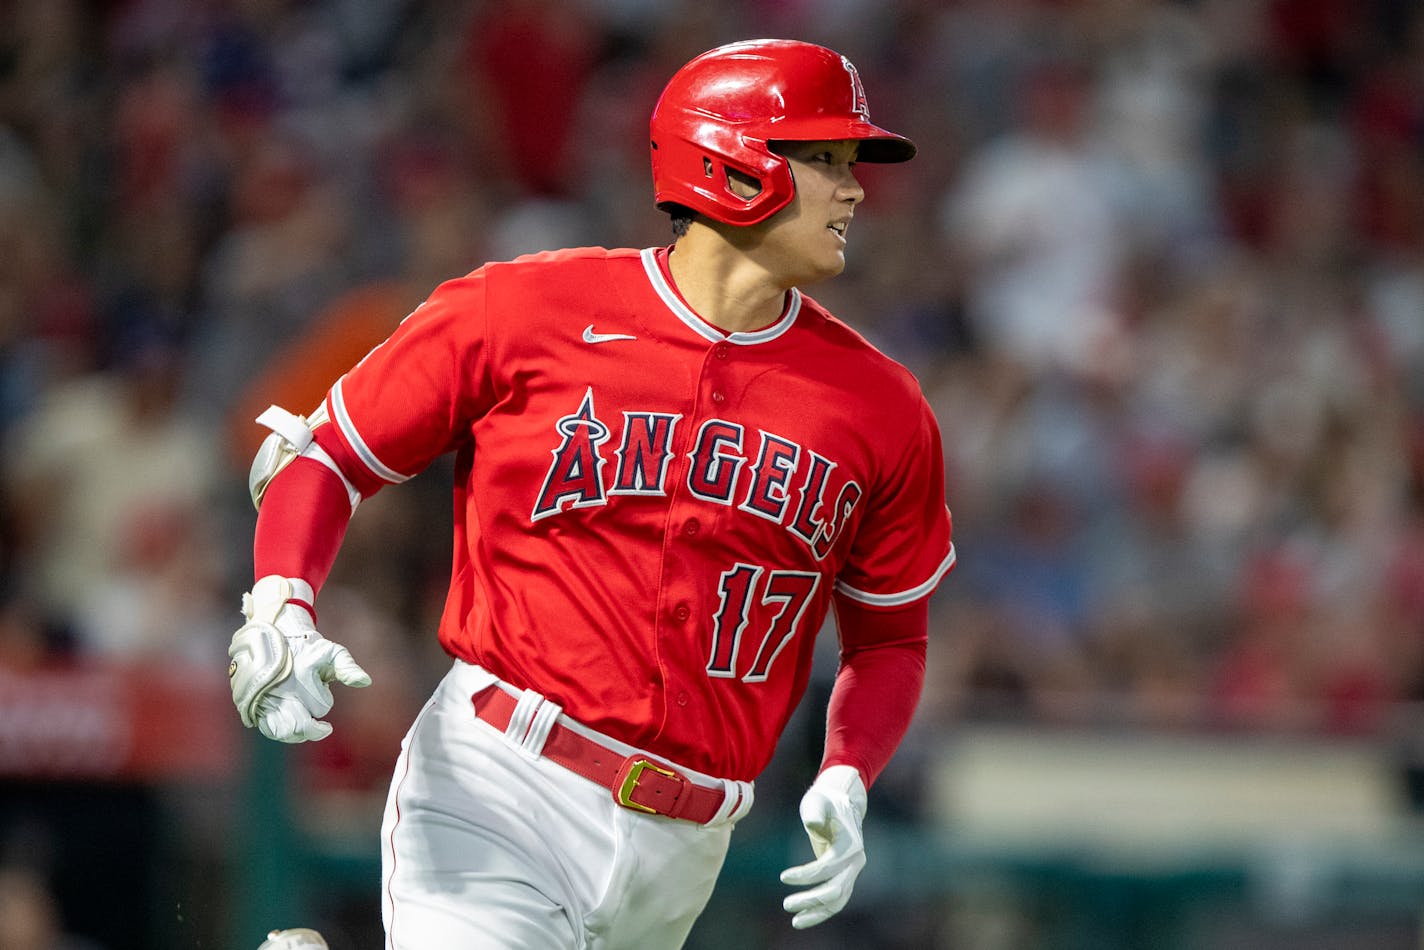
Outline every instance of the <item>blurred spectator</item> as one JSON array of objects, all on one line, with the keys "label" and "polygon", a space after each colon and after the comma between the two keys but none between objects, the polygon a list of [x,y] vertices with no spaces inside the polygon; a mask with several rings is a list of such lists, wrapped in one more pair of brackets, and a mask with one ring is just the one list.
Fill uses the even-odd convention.
[{"label": "blurred spectator", "polygon": [[1092,122],[1093,80],[1085,66],[1071,60],[1034,66],[1025,77],[1015,104],[1019,124],[970,158],[962,176],[944,199],[943,216],[949,246],[972,276],[968,291],[968,313],[978,337],[996,354],[1028,364],[1036,372],[1063,368],[1076,372],[1095,359],[1101,346],[1118,330],[1117,290],[1125,255],[1113,200],[1111,162]]},{"label": "blurred spectator", "polygon": [[97,944],[65,932],[56,901],[38,874],[19,866],[0,867],[0,950],[102,950]]},{"label": "blurred spectator", "polygon": [[218,475],[215,434],[183,411],[175,401],[180,380],[180,353],[171,341],[141,333],[127,343],[114,371],[81,377],[52,391],[13,433],[4,475],[24,557],[19,558],[17,582],[51,618],[74,628],[81,647],[98,655],[133,658],[147,655],[204,659],[221,647],[199,619],[218,595],[222,577],[210,514]]},{"label": "blurred spectator", "polygon": [[215,416],[227,406],[253,374],[260,372],[279,341],[294,339],[326,303],[355,276],[348,268],[349,237],[349,201],[314,162],[310,152],[272,128],[255,133],[250,150],[236,168],[231,194],[232,226],[218,238],[205,264],[199,291],[200,309],[187,353],[193,362],[193,400]]},{"label": "blurred spectator", "polygon": [[569,148],[580,100],[600,53],[600,29],[591,9],[577,0],[511,0],[482,9],[470,22],[467,35],[467,75],[471,82],[470,105],[483,114],[484,160],[527,195],[558,198],[567,193],[577,157]]}]

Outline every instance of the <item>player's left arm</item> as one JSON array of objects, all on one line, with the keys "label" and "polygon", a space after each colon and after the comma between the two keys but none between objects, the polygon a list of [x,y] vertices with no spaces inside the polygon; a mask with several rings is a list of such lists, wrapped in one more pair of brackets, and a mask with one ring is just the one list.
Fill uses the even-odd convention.
[{"label": "player's left arm", "polygon": [[826,745],[820,772],[800,803],[800,816],[811,843],[816,860],[783,872],[782,881],[800,889],[782,902],[798,930],[819,924],[844,908],[866,859],[861,827],[867,807],[867,789],[884,769],[907,731],[919,700],[924,679],[930,594],[955,563],[950,515],[945,505],[943,457],[937,423],[923,397],[912,429],[897,440],[902,447],[896,463],[888,469],[852,544],[851,556],[837,579],[834,602],[841,645],[841,663],[829,703]]}]

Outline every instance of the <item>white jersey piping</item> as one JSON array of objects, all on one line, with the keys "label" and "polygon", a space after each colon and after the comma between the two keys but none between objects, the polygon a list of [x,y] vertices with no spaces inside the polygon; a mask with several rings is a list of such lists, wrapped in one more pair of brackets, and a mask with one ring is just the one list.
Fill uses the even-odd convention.
[{"label": "white jersey piping", "polygon": [[358,432],[345,407],[342,386],[344,376],[331,388],[330,401],[333,411],[333,420],[363,464],[376,476],[389,483],[398,484],[408,480],[411,476],[402,474],[386,466],[367,445]]},{"label": "white jersey piping", "polygon": [[875,594],[859,590],[838,580],[835,589],[854,600],[873,606],[891,607],[909,604],[929,594],[954,565],[956,560],[956,553],[952,544],[945,559],[925,582],[907,591],[888,594]]},{"label": "white jersey piping", "polygon": [[657,260],[658,248],[645,248],[639,253],[646,273],[655,291],[669,309],[680,321],[709,342],[726,342],[741,345],[753,345],[768,342],[779,337],[790,329],[795,322],[801,306],[801,294],[794,287],[789,291],[790,301],[785,313],[778,321],[767,327],[756,331],[739,331],[725,335],[710,325],[687,306],[667,280]]}]

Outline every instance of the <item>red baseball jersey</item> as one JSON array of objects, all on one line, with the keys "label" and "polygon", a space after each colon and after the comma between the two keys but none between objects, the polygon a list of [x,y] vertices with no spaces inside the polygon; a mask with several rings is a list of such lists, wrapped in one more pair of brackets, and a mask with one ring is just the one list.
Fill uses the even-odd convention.
[{"label": "red baseball jersey", "polygon": [[546,253],[491,265],[440,286],[398,329],[331,388],[326,401],[340,458],[360,484],[403,482],[447,451],[456,451],[455,533],[451,585],[438,636],[448,653],[486,667],[513,684],[537,690],[594,729],[701,772],[749,781],[764,768],[809,679],[814,645],[835,591],[872,606],[897,607],[928,596],[954,563],[938,427],[914,377],[806,296],[792,290],[780,320],[756,332],[725,333],[702,320],[682,301],[667,272],[668,249],[618,250],[595,248]]}]

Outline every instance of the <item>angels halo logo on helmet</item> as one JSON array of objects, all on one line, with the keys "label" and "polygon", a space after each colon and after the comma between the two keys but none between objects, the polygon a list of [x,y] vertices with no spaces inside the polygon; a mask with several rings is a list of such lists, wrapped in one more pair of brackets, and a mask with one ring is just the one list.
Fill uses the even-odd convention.
[{"label": "angels halo logo on helmet", "polygon": [[[848,58],[827,48],[802,41],[765,39],[734,43],[705,52],[684,65],[665,86],[650,119],[650,145],[655,201],[659,206],[682,205],[715,220],[732,225],[754,225],[787,206],[795,193],[788,159],[772,151],[769,142],[859,140],[858,162],[897,163],[913,158],[917,147],[908,139],[871,123],[860,75]],[[740,196],[730,188],[729,169],[757,180],[761,189],[750,198]]]}]

